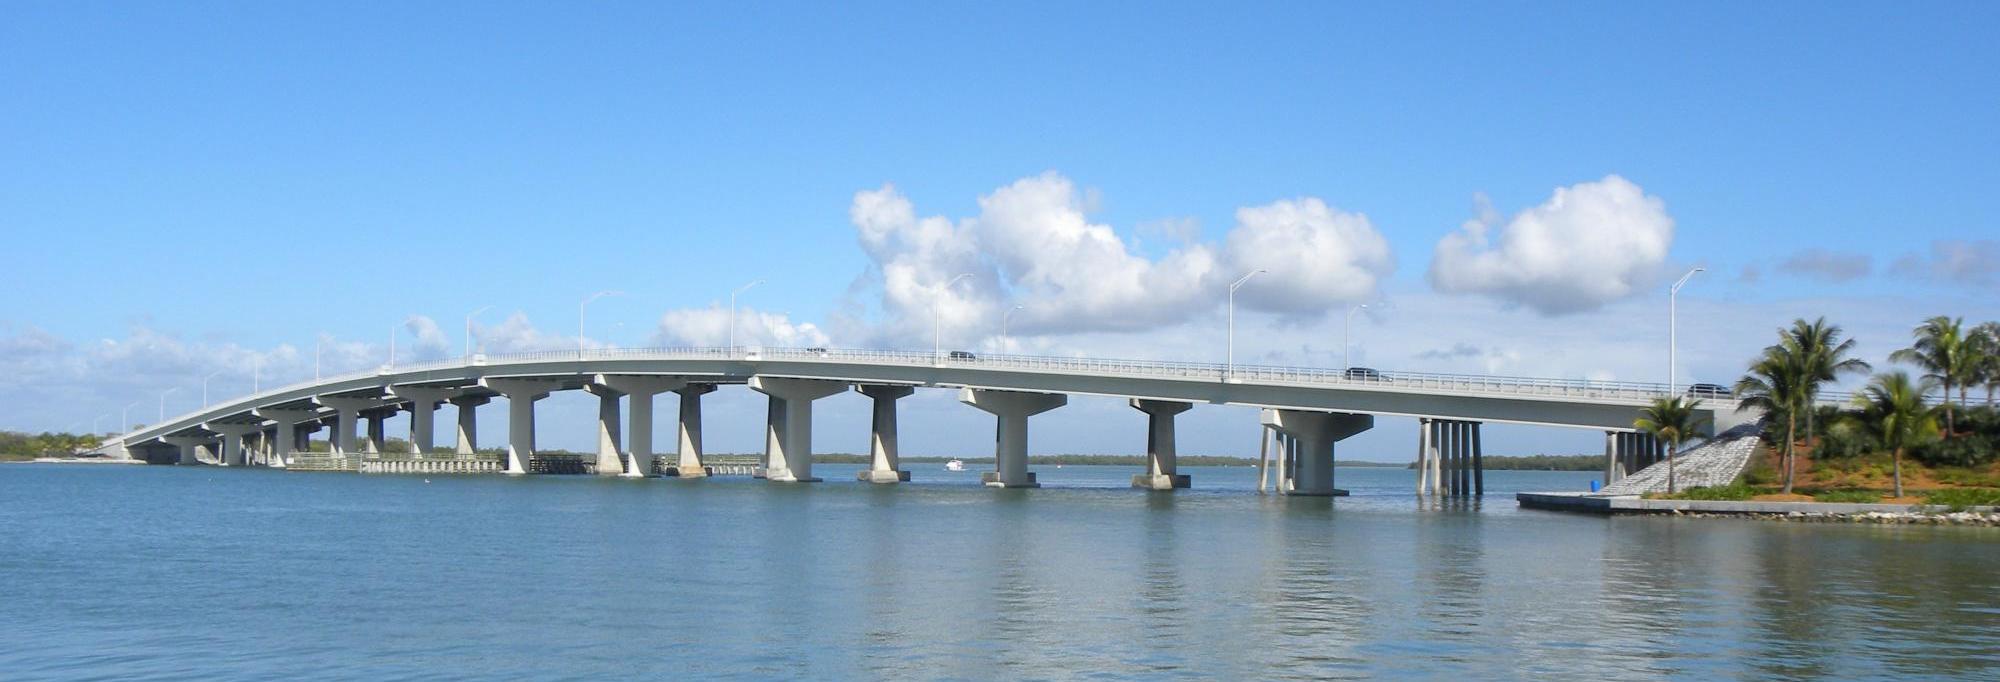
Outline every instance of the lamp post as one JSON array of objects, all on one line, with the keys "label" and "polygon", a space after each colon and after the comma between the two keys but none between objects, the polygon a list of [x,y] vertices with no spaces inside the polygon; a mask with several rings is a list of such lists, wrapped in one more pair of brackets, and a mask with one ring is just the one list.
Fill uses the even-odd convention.
[{"label": "lamp post", "polygon": [[389,337],[387,364],[386,367],[392,369],[394,365],[396,345],[399,325],[392,324]]},{"label": "lamp post", "polygon": [[253,395],[261,392],[261,367],[262,359],[260,355],[259,357],[253,359]]},{"label": "lamp post", "polygon": [[92,422],[92,436],[101,436],[102,433],[99,427],[101,420],[111,415],[107,413],[95,417]]},{"label": "lamp post", "polygon": [[202,405],[205,410],[209,405],[209,397],[208,386],[211,379],[223,373],[222,369],[208,375],[203,378],[202,390],[203,396]]},{"label": "lamp post", "polygon": [[940,305],[944,292],[959,281],[971,277],[971,273],[961,273],[937,288],[933,298],[934,346],[934,364],[943,364],[943,354],[941,348],[941,319]]},{"label": "lamp post", "polygon": [[160,394],[159,405],[159,422],[164,423],[164,402],[167,396],[178,390],[178,387],[173,387],[168,389],[167,389]]},{"label": "lamp post", "polygon": [[1343,336],[1343,370],[1351,369],[1351,324],[1354,313],[1358,310],[1368,308],[1366,304],[1350,305],[1345,316]]},{"label": "lamp post", "polygon": [[759,279],[750,282],[732,291],[731,296],[731,308],[728,333],[728,347],[733,356],[736,345],[735,336],[737,328],[737,297],[748,290],[766,281]]},{"label": "lamp post", "polygon": [[122,408],[121,413],[121,430],[124,432],[130,432],[129,419],[129,410],[139,405],[144,401],[136,401]]},{"label": "lamp post", "polygon": [[1008,322],[1010,317],[1013,312],[1024,309],[1024,305],[1014,305],[1003,314],[1001,341],[1001,350],[1005,353],[1008,349],[1008,342],[1009,338],[1008,331]]},{"label": "lamp post", "polygon": [[1694,274],[1706,271],[1701,267],[1695,267],[1682,276],[1670,289],[1670,323],[1668,397],[1676,396],[1677,366],[1677,294],[1683,285],[1687,283]]},{"label": "lamp post", "polygon": [[583,357],[585,350],[585,316],[587,305],[591,302],[600,298],[608,296],[623,295],[618,291],[601,291],[584,298],[579,305],[579,333],[578,342],[579,360]]},{"label": "lamp post", "polygon": [[1256,275],[1268,272],[1264,269],[1258,269],[1250,272],[1235,281],[1228,288],[1228,342],[1226,379],[1233,379],[1234,371],[1234,295],[1237,289]]},{"label": "lamp post", "polygon": [[488,305],[477,309],[469,313],[465,316],[464,327],[464,357],[469,361],[472,354],[472,323],[475,317],[484,312],[491,309],[494,306]]}]

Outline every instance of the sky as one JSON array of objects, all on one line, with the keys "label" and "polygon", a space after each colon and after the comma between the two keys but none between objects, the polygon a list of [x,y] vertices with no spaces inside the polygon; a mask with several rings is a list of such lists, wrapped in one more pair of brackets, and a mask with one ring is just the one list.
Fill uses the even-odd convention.
[{"label": "sky", "polygon": [[[153,419],[198,408],[205,379],[211,400],[340,371],[404,361],[460,354],[469,312],[474,342],[490,353],[576,347],[579,302],[591,295],[583,343],[624,347],[724,343],[731,292],[749,282],[737,331],[745,344],[928,349],[935,309],[945,346],[993,352],[1224,362],[1228,283],[1261,268],[1236,296],[1236,361],[1339,368],[1350,305],[1352,364],[1387,370],[1666,381],[1669,285],[1689,268],[1704,267],[1678,296],[1678,381],[1732,382],[1781,324],[1822,314],[1845,328],[1878,366],[1931,314],[2000,320],[2000,230],[1990,202],[2000,178],[2000,54],[1989,48],[2000,18],[1994,3],[1490,3],[1470,4],[878,3],[672,6],[661,3],[176,3],[13,2],[0,4],[0,245],[0,429],[79,431]],[[1034,421],[1030,449],[1043,453],[1141,451],[1144,416],[1115,400],[1079,397]],[[990,417],[930,390],[903,402],[907,454],[990,455]],[[1182,416],[1182,453],[1254,455],[1255,410],[1205,405]],[[707,399],[709,450],[748,452],[761,448],[761,397],[735,386]],[[594,443],[591,398],[576,391],[545,399],[537,419],[542,445],[583,449]],[[1587,430],[1493,425],[1489,453],[1594,452],[1603,440]],[[849,394],[821,402],[815,443],[829,452],[866,449],[867,400]],[[1415,422],[1387,417],[1341,446],[1340,457],[1396,462],[1415,455]],[[504,423],[492,418],[481,438],[501,443]]]}]

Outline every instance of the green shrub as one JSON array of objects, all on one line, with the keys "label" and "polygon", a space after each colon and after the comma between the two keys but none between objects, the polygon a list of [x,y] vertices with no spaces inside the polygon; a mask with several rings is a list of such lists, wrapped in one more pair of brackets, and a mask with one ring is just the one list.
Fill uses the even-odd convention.
[{"label": "green shrub", "polygon": [[1761,449],[1752,455],[1751,460],[1740,478],[1742,483],[1748,485],[1774,485],[1780,483],[1780,471],[1773,462],[1774,457],[1768,456],[1766,451]]},{"label": "green shrub", "polygon": [[1961,432],[1984,436],[1990,441],[2000,441],[2000,410],[1982,405],[1962,409],[1955,415],[1956,427]]},{"label": "green shrub", "polygon": [[1666,499],[1716,501],[1741,501],[1748,500],[1762,492],[1758,489],[1743,485],[1732,485],[1715,487],[1700,487],[1684,490]]},{"label": "green shrub", "polygon": [[1991,462],[1996,458],[1994,440],[1983,434],[1965,434],[1957,437],[1935,440],[1915,448],[1908,453],[1911,458],[1930,466],[1951,466],[1966,467],[1982,465]]},{"label": "green shrub", "polygon": [[1812,498],[1818,502],[1841,503],[1882,503],[1885,499],[1880,491],[1854,490],[1828,490],[1813,493]]},{"label": "green shrub", "polygon": [[1941,489],[1929,492],[1925,496],[1926,504],[1947,506],[1955,511],[1963,510],[1968,507],[1977,506],[2000,506],[2000,489],[1976,488],[1964,488],[1960,489]]},{"label": "green shrub", "polygon": [[1939,467],[1932,470],[1932,477],[1939,482],[1952,485],[1974,487],[1989,487],[2000,488],[2000,475],[1993,472],[1989,469],[1980,469],[1961,467]]},{"label": "green shrub", "polygon": [[1866,434],[1848,420],[1844,420],[1828,429],[1825,434],[1817,443],[1813,455],[1816,460],[1833,461],[1852,460],[1867,454],[1871,447]]}]

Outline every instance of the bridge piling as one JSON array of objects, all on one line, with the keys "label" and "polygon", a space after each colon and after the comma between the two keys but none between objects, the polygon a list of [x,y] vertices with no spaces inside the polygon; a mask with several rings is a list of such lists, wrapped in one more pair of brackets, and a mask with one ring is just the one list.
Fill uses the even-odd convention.
[{"label": "bridge piling", "polygon": [[959,401],[996,416],[996,458],[995,471],[982,474],[982,483],[989,487],[1012,488],[1032,488],[1040,486],[1027,466],[1027,429],[1029,417],[1066,405],[1067,395],[961,388]]},{"label": "bridge piling", "polygon": [[914,387],[906,385],[857,385],[854,390],[872,398],[871,439],[871,467],[857,474],[857,480],[874,483],[896,483],[910,480],[910,471],[901,470],[898,441],[897,401],[914,393]]},{"label": "bridge piling", "polygon": [[[687,381],[679,378],[649,375],[616,375],[598,374],[594,379],[595,384],[628,395],[628,413],[626,448],[628,465],[624,467],[622,475],[626,477],[647,477],[655,474],[653,462],[654,416],[654,400],[656,395],[663,392],[679,390],[687,386]],[[607,475],[619,473],[616,462],[606,463],[601,457],[598,473]]]},{"label": "bridge piling", "polygon": [[534,403],[548,395],[553,386],[553,382],[542,380],[519,378],[481,378],[480,385],[507,398],[509,409],[509,438],[504,473],[512,475],[527,475],[534,454],[535,434]]},{"label": "bridge piling", "polygon": [[679,396],[677,467],[662,471],[663,475],[685,478],[699,478],[709,475],[703,461],[701,396],[717,389],[716,385],[711,383],[691,383],[675,391]]},{"label": "bridge piling", "polygon": [[772,398],[773,418],[782,413],[782,425],[767,421],[767,445],[776,444],[769,453],[765,480],[779,482],[817,482],[822,479],[812,476],[811,446],[812,430],[812,401],[848,390],[848,384],[838,381],[752,376],[748,382],[751,388]]},{"label": "bridge piling", "polygon": [[1335,445],[1338,441],[1367,430],[1373,426],[1373,415],[1267,408],[1262,411],[1262,423],[1277,428],[1291,439],[1292,485],[1287,494],[1305,496],[1332,496],[1342,494],[1334,486]]},{"label": "bridge piling", "polygon": [[1175,416],[1192,408],[1192,403],[1132,398],[1129,402],[1130,406],[1146,414],[1148,420],[1147,473],[1133,476],[1132,487],[1154,490],[1170,490],[1190,487],[1190,477],[1177,473],[1177,455],[1175,425]]}]

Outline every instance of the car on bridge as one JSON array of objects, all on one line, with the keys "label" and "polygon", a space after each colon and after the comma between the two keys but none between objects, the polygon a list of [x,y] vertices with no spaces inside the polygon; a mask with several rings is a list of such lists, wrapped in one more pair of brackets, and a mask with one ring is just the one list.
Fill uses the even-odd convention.
[{"label": "car on bridge", "polygon": [[1379,381],[1383,380],[1382,374],[1377,369],[1362,367],[1350,367],[1343,372],[1343,377],[1348,380],[1359,381]]},{"label": "car on bridge", "polygon": [[975,361],[978,359],[976,355],[968,351],[958,350],[954,350],[949,353],[949,359],[956,361]]},{"label": "car on bridge", "polygon": [[1726,399],[1732,397],[1733,393],[1729,388],[1714,383],[1696,383],[1690,385],[1685,392],[1687,397],[1702,399]]}]

